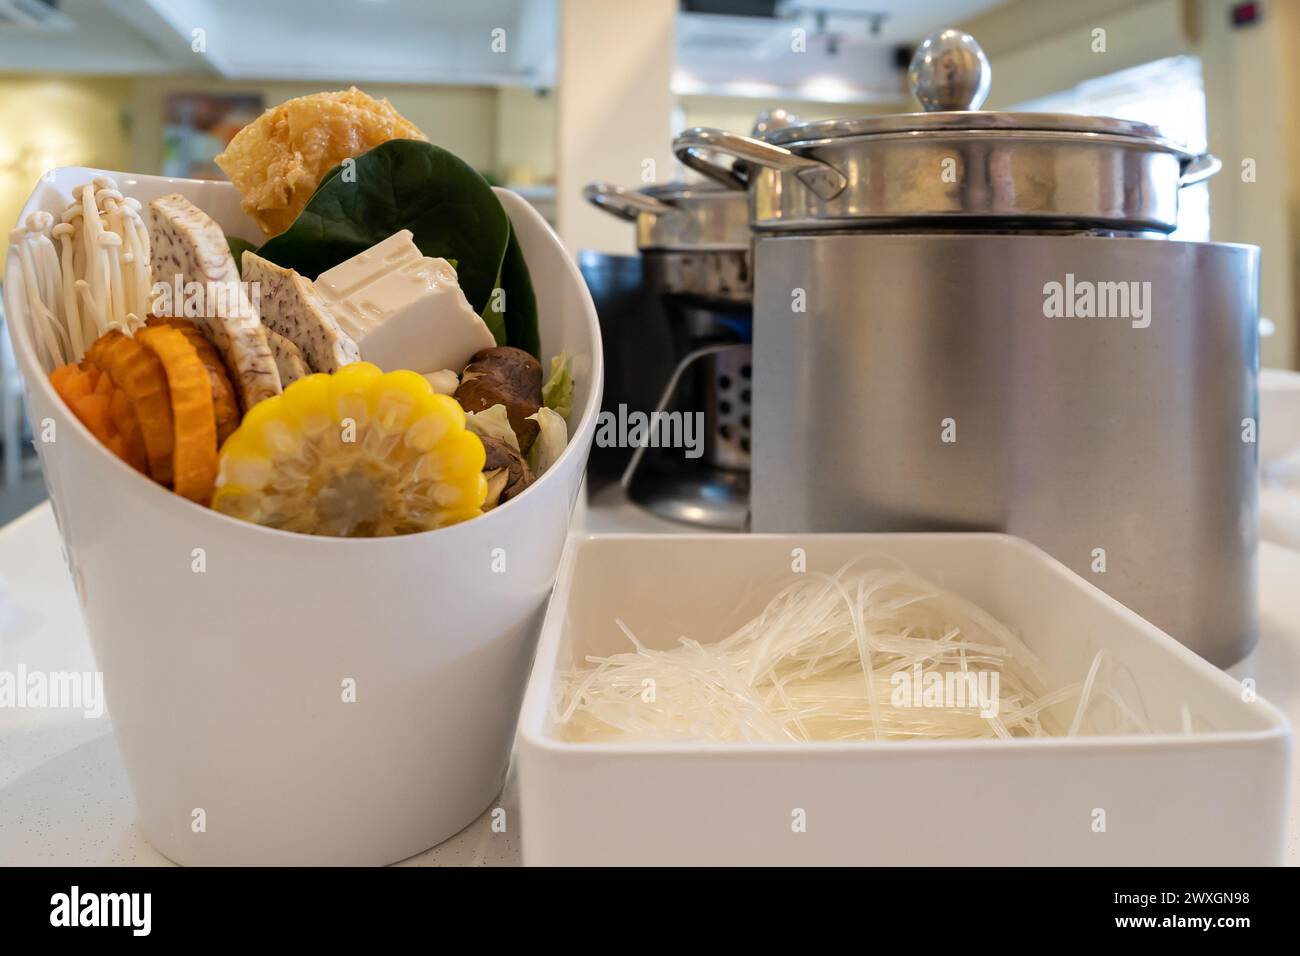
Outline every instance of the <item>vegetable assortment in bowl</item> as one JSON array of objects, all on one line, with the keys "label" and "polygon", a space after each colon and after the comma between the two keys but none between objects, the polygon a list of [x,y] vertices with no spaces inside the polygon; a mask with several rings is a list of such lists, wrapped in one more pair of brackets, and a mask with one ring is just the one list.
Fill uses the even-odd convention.
[{"label": "vegetable assortment in bowl", "polygon": [[[378,151],[434,150],[384,105],[354,91],[290,103],[267,114],[329,117],[324,129],[258,120],[226,155],[269,158],[263,168],[227,168],[235,185],[71,168],[53,171],[38,184],[12,236],[4,286],[6,308],[50,496],[145,836],[174,861],[200,863],[391,863],[461,830],[493,800],[505,776],[519,699],[592,441],[601,388],[599,325],[581,276],[552,231],[522,199],[476,178],[468,204],[493,211],[482,220],[401,202],[414,219],[373,207],[391,170],[430,176],[426,191],[449,204],[468,178],[441,179],[459,160],[413,166],[368,160]],[[308,267],[306,234],[294,228],[306,216],[334,217]],[[279,216],[287,226],[273,237],[258,226]],[[481,301],[466,285],[485,276],[489,291]],[[357,216],[353,246],[334,244]],[[195,829],[194,808],[203,808],[208,826]],[[317,163],[324,181],[302,185]],[[278,211],[258,204],[288,196]],[[357,195],[331,193],[333,179]]]},{"label": "vegetable assortment in bowl", "polygon": [[[567,444],[573,380],[566,355],[553,358],[547,383],[542,382],[536,299],[509,217],[489,184],[467,164],[431,143],[387,104],[354,90],[290,100],[243,129],[216,160],[243,193],[242,206],[270,236],[227,236],[206,212],[181,194],[162,196],[144,205],[103,176],[81,186],[59,220],[37,213],[18,234],[29,308],[38,315],[53,382],[72,410],[110,450],[156,481],[183,496],[238,518],[295,532],[344,536],[406,535],[468,520],[520,494],[556,460]],[[384,374],[364,396],[348,388],[370,374],[323,381],[362,368]],[[302,129],[303,116],[319,116],[326,127]],[[434,420],[441,422],[438,442],[428,438]],[[477,463],[477,480],[461,474]],[[182,470],[173,475],[173,450]]]}]

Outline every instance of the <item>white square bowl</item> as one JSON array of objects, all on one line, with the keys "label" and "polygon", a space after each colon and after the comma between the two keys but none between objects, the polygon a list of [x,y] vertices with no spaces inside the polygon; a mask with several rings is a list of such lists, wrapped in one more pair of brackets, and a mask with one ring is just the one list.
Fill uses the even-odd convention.
[{"label": "white square bowl", "polygon": [[[587,536],[570,540],[549,607],[520,719],[519,750],[525,864],[748,865],[1243,865],[1280,863],[1286,836],[1291,730],[1283,714],[1034,546],[1015,537],[993,534]],[[706,643],[720,638],[760,610],[791,570],[793,548],[805,549],[808,569],[830,572],[867,551],[885,554],[981,605],[1025,638],[1060,684],[1083,679],[1097,651],[1105,648],[1130,674],[1153,725],[1174,732],[1146,735],[936,742],[742,744],[734,743],[586,744],[559,740],[551,718],[556,672],[630,646],[613,621],[619,617],[649,647],[668,648],[683,634]],[[1181,732],[1189,712],[1192,731]]]}]

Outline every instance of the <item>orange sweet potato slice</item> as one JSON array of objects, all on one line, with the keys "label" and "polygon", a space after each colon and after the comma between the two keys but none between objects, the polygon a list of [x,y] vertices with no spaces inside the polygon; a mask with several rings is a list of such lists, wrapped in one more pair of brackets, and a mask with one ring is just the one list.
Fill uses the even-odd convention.
[{"label": "orange sweet potato slice", "polygon": [[68,364],[56,368],[49,376],[51,384],[54,389],[66,403],[70,403],[75,396],[88,393],[89,389],[85,379],[83,370],[75,364]]},{"label": "orange sweet potato slice", "polygon": [[146,452],[150,477],[170,488],[173,481],[174,424],[167,375],[159,357],[135,340],[115,330],[111,330],[97,340],[87,353],[86,359],[109,377],[113,385],[125,393],[136,414]]},{"label": "orange sweet potato slice", "polygon": [[93,392],[74,400],[72,406],[74,413],[98,439],[119,457],[123,457],[123,447],[121,439],[112,420],[110,409],[110,399],[105,395]]},{"label": "orange sweet potato slice", "polygon": [[[122,456],[130,465],[148,476],[148,463],[147,452],[139,419],[129,399],[123,390],[114,388],[110,398],[110,411],[114,424],[122,438],[123,448]],[[101,380],[110,380],[107,375],[102,375]]]},{"label": "orange sweet potato slice", "polygon": [[143,455],[137,455],[118,426],[118,417],[114,415],[112,409],[116,400],[124,397],[114,388],[110,379],[95,368],[82,368],[75,365],[65,365],[51,373],[50,380],[57,393],[62,397],[73,413],[101,443],[116,455],[143,471]]},{"label": "orange sweet potato slice", "polygon": [[103,403],[91,399],[97,399],[101,393],[97,393],[98,376],[81,369],[75,365],[65,365],[55,370],[50,377],[55,390],[64,400],[77,417],[101,440],[111,437],[113,430],[112,421],[105,418]]},{"label": "orange sweet potato slice", "polygon": [[85,377],[92,382],[94,396],[102,396],[107,402],[107,409],[113,428],[120,439],[112,445],[117,454],[133,467],[148,476],[147,455],[139,422],[134,409],[124,391],[115,387],[109,375],[100,372],[97,367],[91,365],[84,370]]},{"label": "orange sweet potato slice", "polygon": [[158,357],[165,371],[170,395],[174,423],[173,470],[173,486],[176,493],[205,505],[210,501],[217,472],[217,438],[214,405],[209,375],[195,348],[180,330],[165,325],[137,330],[136,340]]},{"label": "orange sweet potato slice", "polygon": [[185,318],[156,316],[150,315],[145,323],[150,327],[168,326],[178,329],[195,348],[208,373],[211,383],[217,434],[218,449],[240,424],[240,411],[237,397],[227,369],[217,349],[194,323]]}]

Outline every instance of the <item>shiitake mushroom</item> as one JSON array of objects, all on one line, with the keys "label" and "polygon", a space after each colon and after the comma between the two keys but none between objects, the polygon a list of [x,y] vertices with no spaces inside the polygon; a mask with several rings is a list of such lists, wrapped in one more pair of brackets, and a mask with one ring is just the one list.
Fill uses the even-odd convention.
[{"label": "shiitake mushroom", "polygon": [[510,424],[517,437],[521,454],[526,455],[538,435],[539,427],[536,421],[527,420],[541,407],[542,367],[536,358],[523,350],[508,346],[500,346],[482,350],[476,353],[464,370],[454,397],[466,411],[478,413],[500,404],[505,406]]},{"label": "shiitake mushroom", "polygon": [[482,441],[486,454],[486,459],[483,473],[488,485],[488,493],[483,508],[487,510],[512,498],[528,487],[535,479],[523,456],[506,442],[498,438],[482,437]]}]

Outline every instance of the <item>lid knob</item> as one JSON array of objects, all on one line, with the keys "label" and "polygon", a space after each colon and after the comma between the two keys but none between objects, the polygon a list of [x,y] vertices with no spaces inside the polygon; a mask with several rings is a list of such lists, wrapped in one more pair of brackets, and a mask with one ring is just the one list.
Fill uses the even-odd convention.
[{"label": "lid knob", "polygon": [[983,50],[971,35],[958,30],[947,29],[930,34],[917,49],[909,67],[909,81],[913,94],[926,112],[978,110],[986,100],[991,83],[991,68]]}]

